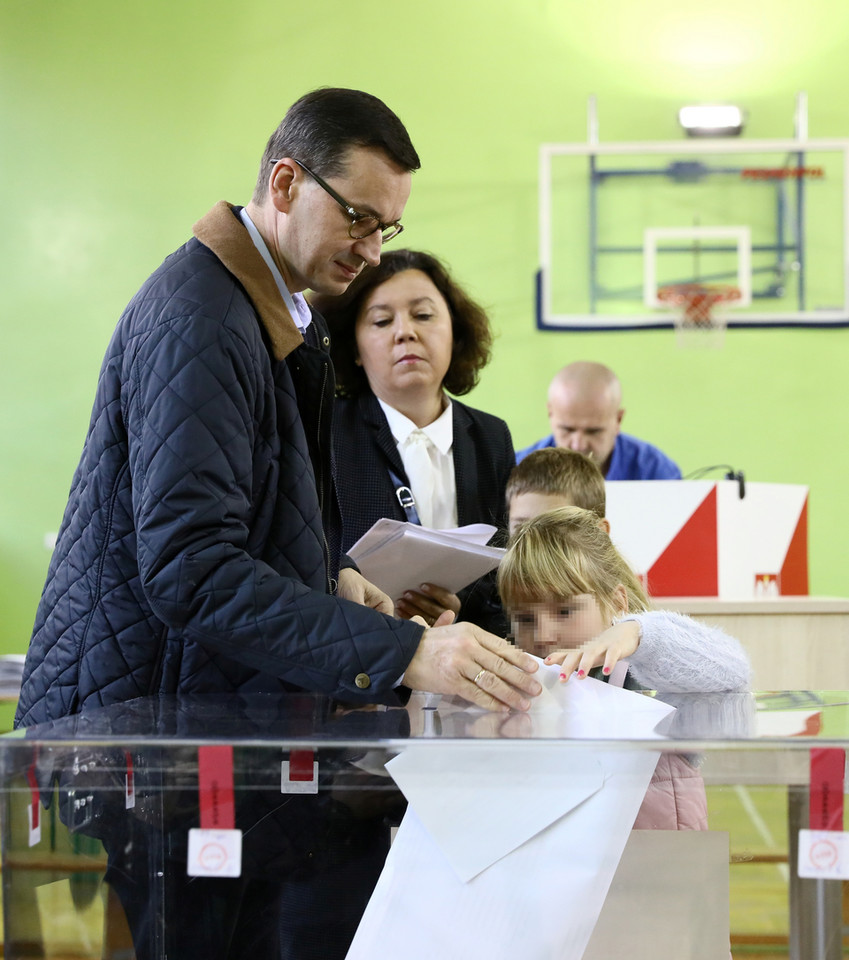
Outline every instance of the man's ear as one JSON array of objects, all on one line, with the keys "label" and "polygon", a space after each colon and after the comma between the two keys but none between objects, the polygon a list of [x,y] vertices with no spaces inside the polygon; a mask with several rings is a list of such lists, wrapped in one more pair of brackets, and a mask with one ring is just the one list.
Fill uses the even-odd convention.
[{"label": "man's ear", "polygon": [[600,518],[598,522],[599,527],[605,531],[609,536],[610,532],[610,524],[607,518]]},{"label": "man's ear", "polygon": [[297,190],[297,168],[295,162],[289,158],[279,159],[272,171],[269,180],[269,194],[272,204],[277,211],[283,213],[289,213],[291,203]]},{"label": "man's ear", "polygon": [[617,426],[620,427],[625,414],[625,408],[620,408],[617,413]]}]

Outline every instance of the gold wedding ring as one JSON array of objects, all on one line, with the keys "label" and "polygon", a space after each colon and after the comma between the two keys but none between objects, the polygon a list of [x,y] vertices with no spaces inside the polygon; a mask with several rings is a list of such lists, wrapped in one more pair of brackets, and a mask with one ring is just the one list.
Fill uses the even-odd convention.
[{"label": "gold wedding ring", "polygon": [[483,667],[478,673],[473,680],[474,685],[478,685],[480,680],[486,672],[486,671]]}]

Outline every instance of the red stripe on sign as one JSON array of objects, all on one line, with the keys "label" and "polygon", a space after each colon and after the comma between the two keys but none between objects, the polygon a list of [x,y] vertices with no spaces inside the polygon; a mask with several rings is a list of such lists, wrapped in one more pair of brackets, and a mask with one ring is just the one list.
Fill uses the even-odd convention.
[{"label": "red stripe on sign", "polygon": [[36,774],[35,762],[27,768],[27,778],[31,793],[31,829],[36,830],[39,825],[40,810],[39,799],[39,792]]},{"label": "red stripe on sign", "polygon": [[309,782],[313,780],[314,760],[314,755],[312,750],[292,750],[289,755],[289,781]]},{"label": "red stripe on sign", "polygon": [[680,596],[718,596],[717,492],[714,486],[647,572],[647,580],[650,593],[653,597]]},{"label": "red stripe on sign", "polygon": [[809,829],[821,831],[842,831],[843,825],[845,752],[842,748],[815,748],[811,750],[810,769],[810,796]]},{"label": "red stripe on sign", "polygon": [[780,594],[785,595],[807,595],[809,590],[808,579],[808,504],[806,496],[805,502],[788,548],[781,571],[780,580]]},{"label": "red stripe on sign", "polygon": [[235,824],[233,776],[233,746],[224,746],[204,746],[198,748],[198,768],[200,823],[201,829],[233,829]]}]

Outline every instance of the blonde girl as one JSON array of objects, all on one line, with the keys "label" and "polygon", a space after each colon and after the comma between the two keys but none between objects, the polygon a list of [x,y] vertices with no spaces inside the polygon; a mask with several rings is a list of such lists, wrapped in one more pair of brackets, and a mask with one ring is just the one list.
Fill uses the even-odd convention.
[{"label": "blonde girl", "polygon": [[580,679],[599,667],[603,678],[609,676],[618,661],[628,658],[628,685],[671,692],[741,691],[747,689],[751,678],[748,660],[739,642],[722,631],[673,612],[653,609],[639,580],[614,545],[594,513],[575,507],[562,507],[542,513],[520,525],[498,569],[498,587],[504,606],[510,617],[514,641],[523,650],[561,667],[560,682],[566,682],[575,672]]}]

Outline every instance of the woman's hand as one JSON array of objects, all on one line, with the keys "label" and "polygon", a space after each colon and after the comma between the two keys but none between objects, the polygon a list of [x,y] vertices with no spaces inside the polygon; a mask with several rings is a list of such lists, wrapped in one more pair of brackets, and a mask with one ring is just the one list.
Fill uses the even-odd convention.
[{"label": "woman's hand", "polygon": [[459,612],[461,604],[457,595],[436,585],[428,583],[422,583],[419,590],[408,590],[396,601],[396,614],[402,618],[409,619],[416,617],[422,618],[428,626],[433,626],[438,618],[446,611],[452,612],[455,618]]},{"label": "woman's hand", "polygon": [[585,678],[591,669],[602,665],[604,674],[608,675],[619,660],[629,657],[637,650],[642,635],[639,623],[633,620],[626,620],[615,624],[593,639],[575,649],[567,650],[557,650],[544,659],[546,664],[561,664],[560,682],[566,682],[576,670],[579,678]]}]

